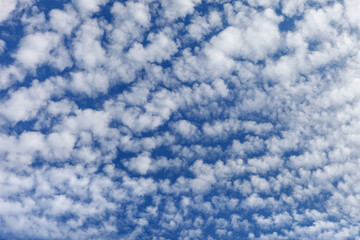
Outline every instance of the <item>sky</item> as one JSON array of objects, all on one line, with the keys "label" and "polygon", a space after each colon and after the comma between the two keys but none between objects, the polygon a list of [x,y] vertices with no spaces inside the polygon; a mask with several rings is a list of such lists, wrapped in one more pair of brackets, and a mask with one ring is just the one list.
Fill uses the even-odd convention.
[{"label": "sky", "polygon": [[180,239],[360,239],[360,0],[132,0],[0,0],[0,239],[147,239],[151,240]]}]

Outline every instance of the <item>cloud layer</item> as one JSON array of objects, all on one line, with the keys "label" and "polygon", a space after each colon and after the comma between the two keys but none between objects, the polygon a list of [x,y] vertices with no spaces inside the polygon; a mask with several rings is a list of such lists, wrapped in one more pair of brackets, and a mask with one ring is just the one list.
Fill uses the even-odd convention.
[{"label": "cloud layer", "polygon": [[40,0],[4,1],[0,2],[0,191],[0,238],[13,239],[359,239],[360,204],[359,172],[360,137],[359,2],[355,0],[333,1],[328,0],[274,1],[255,0],[239,1],[190,0],[154,1],[75,0],[52,3]]}]

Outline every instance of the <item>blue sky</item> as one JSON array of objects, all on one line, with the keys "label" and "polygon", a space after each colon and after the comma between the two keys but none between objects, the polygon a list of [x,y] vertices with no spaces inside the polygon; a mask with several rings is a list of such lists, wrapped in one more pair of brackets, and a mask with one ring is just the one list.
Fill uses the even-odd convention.
[{"label": "blue sky", "polygon": [[242,239],[360,239],[360,189],[358,185],[360,178],[359,156],[360,152],[360,57],[359,52],[360,2],[356,0],[245,0],[241,1],[219,0],[67,0],[1,0],[0,8],[0,239]]}]

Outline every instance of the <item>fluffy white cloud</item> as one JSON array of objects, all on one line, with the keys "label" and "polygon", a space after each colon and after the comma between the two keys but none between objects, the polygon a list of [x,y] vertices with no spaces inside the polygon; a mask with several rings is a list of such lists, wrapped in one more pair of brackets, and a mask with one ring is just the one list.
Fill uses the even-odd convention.
[{"label": "fluffy white cloud", "polygon": [[130,160],[128,164],[129,169],[133,170],[141,174],[145,174],[151,169],[153,162],[152,164],[152,160],[149,155],[150,154],[143,154],[139,156],[131,159]]},{"label": "fluffy white cloud", "polygon": [[101,65],[104,61],[106,52],[102,47],[100,41],[99,41],[103,33],[103,32],[99,25],[97,21],[93,20],[89,20],[83,24],[77,33],[77,38],[74,44],[74,56],[77,61],[78,65],[86,69],[90,70]]},{"label": "fluffy white cloud", "polygon": [[281,17],[277,16],[273,10],[267,9],[263,12],[253,14],[256,16],[251,16],[247,19],[239,19],[239,21],[246,21],[250,24],[244,27],[230,26],[225,29],[217,36],[210,41],[211,45],[209,52],[218,52],[228,57],[239,58],[237,57],[249,59],[255,61],[265,58],[268,54],[276,51],[280,44],[280,33],[277,24],[281,21]]},{"label": "fluffy white cloud", "polygon": [[149,34],[148,39],[151,43],[144,48],[141,44],[137,44],[135,43],[128,53],[128,57],[133,60],[140,62],[148,61],[161,63],[164,60],[169,60],[170,56],[177,52],[177,46],[175,42],[165,35],[166,34],[162,32],[158,34]]},{"label": "fluffy white cloud", "polygon": [[80,12],[85,14],[92,13],[96,12],[100,10],[100,6],[105,4],[109,1],[107,0],[73,0],[72,2],[76,5],[79,11]]},{"label": "fluffy white cloud", "polygon": [[149,12],[149,8],[145,3],[139,2],[128,1],[125,6],[121,3],[117,2],[112,6],[111,12],[115,19],[113,26],[112,36],[113,46],[114,50],[121,50],[129,45],[133,40],[138,38],[143,39],[142,33],[144,28],[148,28],[150,24],[151,16]]},{"label": "fluffy white cloud", "polygon": [[205,35],[211,33],[211,31],[215,29],[219,29],[222,25],[222,21],[220,13],[216,11],[211,11],[207,17],[199,17],[201,16],[196,17],[193,21],[187,28],[191,37],[197,40],[201,40],[204,36]]},{"label": "fluffy white cloud", "polygon": [[96,70],[98,71],[88,72],[82,72],[84,71],[75,72],[71,73],[72,81],[70,84],[70,90],[77,93],[85,93],[89,95],[92,95],[99,92],[102,93],[106,93],[108,89],[109,85],[109,80],[104,71],[100,70]]},{"label": "fluffy white cloud", "polygon": [[49,14],[50,18],[50,24],[52,28],[61,33],[66,34],[71,34],[72,31],[79,21],[77,18],[76,13],[70,6],[67,6],[66,11],[56,9],[52,10]]},{"label": "fluffy white cloud", "polygon": [[172,1],[161,1],[161,3],[164,9],[164,13],[165,17],[171,20],[173,20],[180,17],[184,17],[188,14],[190,14],[194,11],[194,7],[202,1],[200,0],[176,0]]},{"label": "fluffy white cloud", "polygon": [[72,64],[66,49],[61,45],[61,40],[60,36],[52,32],[38,33],[40,32],[28,35],[21,41],[20,46],[18,50],[14,56],[17,61],[24,67],[31,70],[35,70],[38,65],[42,64],[48,64],[60,70],[62,70]]},{"label": "fluffy white cloud", "polygon": [[9,17],[10,13],[15,10],[17,3],[17,1],[15,0],[5,0],[0,2],[0,22],[4,21],[5,20]]},{"label": "fluffy white cloud", "polygon": [[12,65],[11,66],[3,67],[1,67],[0,76],[0,89],[5,89],[7,88],[14,83],[19,82],[20,82],[24,79],[25,75],[24,71],[20,68],[16,66]]},{"label": "fluffy white cloud", "polygon": [[64,79],[60,78],[53,78],[41,83],[36,80],[33,81],[31,87],[27,88],[22,88],[10,94],[7,100],[0,104],[0,114],[9,120],[15,123],[19,121],[26,121],[35,117],[40,109],[46,106],[48,100],[52,95],[61,93],[64,83]]},{"label": "fluffy white cloud", "polygon": [[196,137],[197,134],[199,134],[197,127],[191,123],[185,120],[181,120],[179,121],[174,123],[173,127],[175,130],[177,132],[183,136],[183,137],[188,138],[192,138]]},{"label": "fluffy white cloud", "polygon": [[15,56],[16,59],[27,68],[33,68],[40,64],[41,64],[48,60],[48,56],[50,55],[50,51],[59,43],[60,39],[58,35],[51,33],[37,33],[35,34],[26,36],[22,41],[21,45],[18,51]]}]

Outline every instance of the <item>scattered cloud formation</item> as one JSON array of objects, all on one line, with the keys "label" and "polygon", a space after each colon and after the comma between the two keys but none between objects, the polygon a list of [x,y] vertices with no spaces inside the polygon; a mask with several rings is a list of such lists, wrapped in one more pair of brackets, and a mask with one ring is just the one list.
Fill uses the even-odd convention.
[{"label": "scattered cloud formation", "polygon": [[348,239],[359,239],[360,203],[359,172],[360,138],[360,86],[359,1],[301,0],[246,0],[242,1],[188,0],[88,0],[56,1],[34,0],[1,0],[0,5],[0,202],[0,239]]}]

